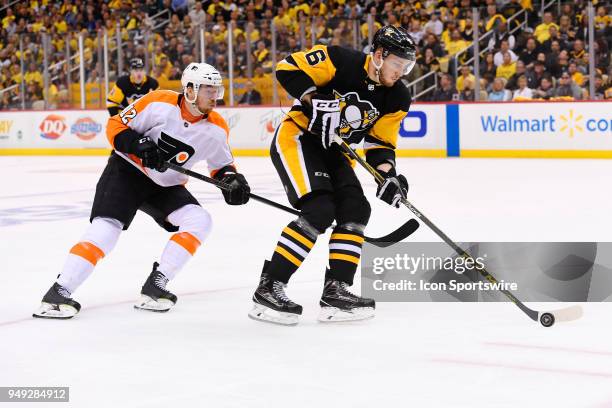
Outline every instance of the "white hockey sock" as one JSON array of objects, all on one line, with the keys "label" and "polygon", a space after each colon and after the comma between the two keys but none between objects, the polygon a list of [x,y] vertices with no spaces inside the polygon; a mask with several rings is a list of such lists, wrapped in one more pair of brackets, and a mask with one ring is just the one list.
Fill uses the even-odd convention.
[{"label": "white hockey sock", "polygon": [[78,255],[74,255],[71,251],[67,258],[61,273],[56,282],[72,293],[87,279],[93,270],[95,265],[88,260]]},{"label": "white hockey sock", "polygon": [[197,249],[207,237],[212,227],[212,221],[208,212],[198,205],[189,204],[171,213],[167,218],[171,224],[179,226],[179,231],[172,236],[166,246],[161,256],[158,270],[162,272],[169,280],[173,279],[195,253]]},{"label": "white hockey sock", "polygon": [[58,283],[72,293],[89,277],[98,261],[111,251],[114,247],[118,239],[123,227],[122,223],[116,220],[108,218],[95,218],[79,242],[72,247],[61,272],[57,280]]},{"label": "white hockey sock", "polygon": [[[192,253],[177,241],[176,234],[171,237],[171,238],[166,245],[164,250],[161,256],[159,270],[171,281],[177,274],[192,257]],[[193,245],[196,249],[199,245],[199,240],[197,245]],[[195,253],[195,248],[192,252]]]}]

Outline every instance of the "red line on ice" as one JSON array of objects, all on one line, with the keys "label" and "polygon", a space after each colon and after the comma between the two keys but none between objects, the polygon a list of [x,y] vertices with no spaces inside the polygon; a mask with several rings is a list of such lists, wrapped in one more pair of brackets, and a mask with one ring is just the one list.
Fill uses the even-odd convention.
[{"label": "red line on ice", "polygon": [[498,363],[492,363],[479,361],[451,359],[438,358],[430,359],[430,361],[437,363],[447,364],[468,365],[482,367],[492,367],[506,369],[511,369],[529,371],[543,372],[555,374],[563,374],[587,376],[597,377],[612,378],[612,373],[576,370],[557,368],[537,367],[514,364]]},{"label": "red line on ice", "polygon": [[602,351],[582,349],[571,348],[555,346],[547,346],[531,345],[514,343],[498,342],[485,342],[484,344],[488,346],[507,347],[539,350],[554,351],[590,354],[606,356],[612,356],[612,352],[608,351]]}]

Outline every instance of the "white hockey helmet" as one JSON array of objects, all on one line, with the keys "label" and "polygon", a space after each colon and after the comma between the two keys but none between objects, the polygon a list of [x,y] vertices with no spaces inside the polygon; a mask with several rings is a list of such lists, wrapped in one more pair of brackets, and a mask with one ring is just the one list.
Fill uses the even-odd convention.
[{"label": "white hockey helmet", "polygon": [[210,65],[205,63],[190,63],[182,73],[181,81],[184,95],[188,86],[192,86],[196,95],[193,100],[189,100],[185,97],[188,102],[193,103],[196,101],[199,89],[201,85],[210,86],[216,89],[217,93],[217,99],[222,99],[224,95],[224,88],[221,75],[217,70],[217,69]]}]

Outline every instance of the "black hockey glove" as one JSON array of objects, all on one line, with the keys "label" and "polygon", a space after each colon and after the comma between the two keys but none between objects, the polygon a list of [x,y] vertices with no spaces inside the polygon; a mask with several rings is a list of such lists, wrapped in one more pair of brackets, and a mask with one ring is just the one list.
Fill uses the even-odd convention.
[{"label": "black hockey glove", "polygon": [[377,197],[383,201],[399,209],[401,199],[406,197],[408,192],[409,187],[406,178],[402,175],[397,175],[395,169],[391,169],[389,172],[379,171],[379,172],[385,179],[383,183],[378,185],[377,192]]},{"label": "black hockey glove", "polygon": [[338,128],[340,124],[341,109],[340,108],[340,100],[336,99],[332,95],[317,94],[313,94],[310,105],[305,101],[306,108],[306,112],[310,117],[307,130],[311,133],[321,138],[321,144],[325,150],[330,147],[335,141],[334,139]]},{"label": "black hockey glove", "polygon": [[249,200],[250,187],[242,174],[231,171],[225,171],[220,180],[228,185],[232,188],[229,190],[222,190],[224,198],[227,204],[232,205],[241,205],[246,204]]},{"label": "black hockey glove", "polygon": [[162,154],[162,152],[158,147],[156,143],[147,136],[140,137],[133,142],[132,151],[137,157],[141,159],[143,166],[149,168],[162,172],[167,170]]}]

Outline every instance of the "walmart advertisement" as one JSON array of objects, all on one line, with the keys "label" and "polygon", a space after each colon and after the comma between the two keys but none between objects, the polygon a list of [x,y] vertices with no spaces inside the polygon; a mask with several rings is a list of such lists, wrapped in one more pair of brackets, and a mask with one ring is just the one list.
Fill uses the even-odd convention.
[{"label": "walmart advertisement", "polygon": [[[522,103],[412,104],[410,111],[400,124],[397,147],[398,156],[409,157],[547,157],[570,158],[612,158],[612,104],[608,102],[530,102]],[[0,154],[107,154],[109,147],[105,134],[108,113],[104,110],[74,110],[70,111],[0,111]],[[237,155],[267,155],[276,128],[289,108],[273,107],[218,108],[230,127],[230,143]]]}]

